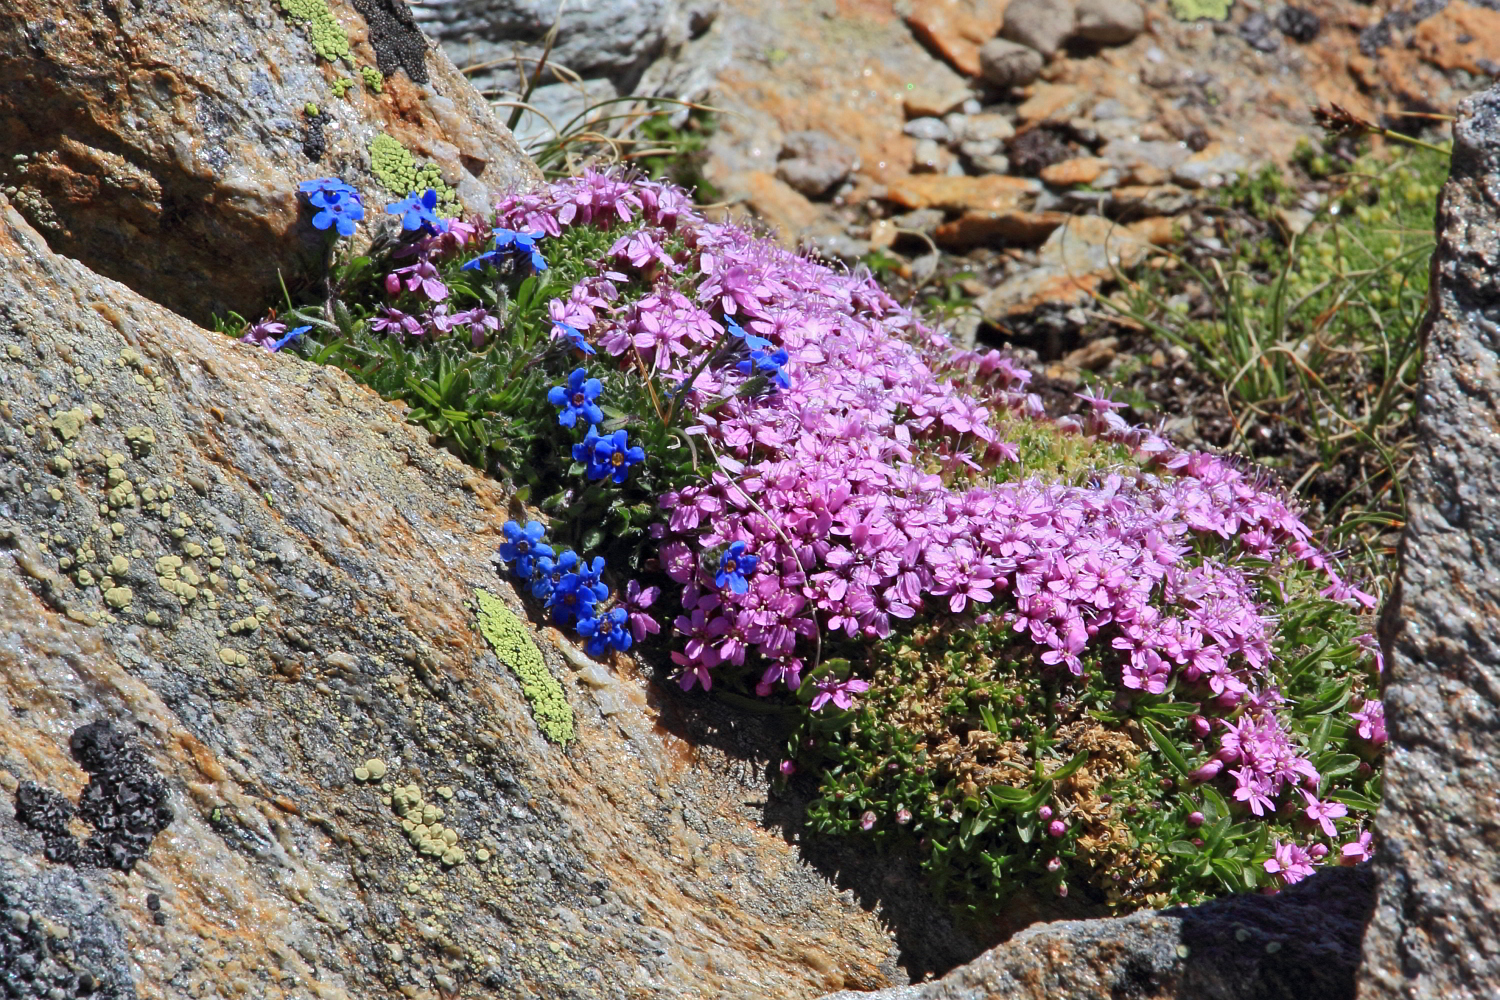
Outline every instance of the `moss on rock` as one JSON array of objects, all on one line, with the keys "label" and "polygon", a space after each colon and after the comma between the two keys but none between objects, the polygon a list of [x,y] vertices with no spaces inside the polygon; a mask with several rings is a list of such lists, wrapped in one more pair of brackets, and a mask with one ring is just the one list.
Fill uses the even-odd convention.
[{"label": "moss on rock", "polygon": [[575,738],[573,713],[560,684],[548,671],[539,650],[521,619],[508,609],[498,597],[483,589],[476,589],[476,595],[479,606],[479,628],[497,655],[518,677],[525,695],[532,706],[535,719],[542,732],[554,742],[565,745]]}]

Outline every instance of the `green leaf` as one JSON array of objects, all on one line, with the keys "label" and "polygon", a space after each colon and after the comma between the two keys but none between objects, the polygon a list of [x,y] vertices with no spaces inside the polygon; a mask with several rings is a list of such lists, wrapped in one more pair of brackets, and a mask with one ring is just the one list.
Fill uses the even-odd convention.
[{"label": "green leaf", "polygon": [[1088,751],[1080,751],[1061,767],[1047,776],[1049,781],[1059,782],[1075,773],[1088,759]]},{"label": "green leaf", "polygon": [[1373,812],[1377,811],[1380,805],[1378,801],[1350,790],[1338,790],[1331,793],[1329,797],[1348,806],[1362,811]]},{"label": "green leaf", "polygon": [[1188,777],[1191,771],[1186,760],[1176,746],[1149,721],[1142,718],[1140,723],[1143,729],[1170,765],[1184,778]]},{"label": "green leaf", "polygon": [[1190,842],[1179,840],[1170,843],[1167,848],[1168,852],[1177,855],[1194,856],[1199,853],[1198,848]]}]

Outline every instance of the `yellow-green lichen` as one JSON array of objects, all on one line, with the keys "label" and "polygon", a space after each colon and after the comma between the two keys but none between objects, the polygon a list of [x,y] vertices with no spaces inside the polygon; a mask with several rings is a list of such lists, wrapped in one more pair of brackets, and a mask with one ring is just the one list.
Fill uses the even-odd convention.
[{"label": "yellow-green lichen", "polygon": [[501,660],[516,674],[531,705],[538,726],[548,738],[559,744],[566,744],[575,738],[573,713],[560,684],[547,669],[540,652],[523,622],[494,595],[479,588],[476,592],[479,608],[479,629]]},{"label": "yellow-green lichen", "polygon": [[349,89],[352,88],[355,82],[352,77],[339,77],[334,80],[330,86],[331,91],[335,98],[341,99],[345,97]]},{"label": "yellow-green lichen", "polygon": [[365,65],[359,67],[359,73],[367,89],[378,94],[383,92],[384,75],[377,67]]},{"label": "yellow-green lichen", "polygon": [[1196,20],[1203,19],[1226,20],[1234,0],[1171,0],[1172,13],[1178,20]]},{"label": "yellow-green lichen", "polygon": [[315,118],[319,116],[319,107],[313,102],[307,102],[303,109],[305,114],[309,117]]},{"label": "yellow-green lichen", "polygon": [[343,28],[334,17],[325,0],[280,0],[280,6],[289,18],[307,25],[309,38],[316,55],[330,62],[351,56],[348,38]]},{"label": "yellow-green lichen", "polygon": [[412,154],[396,139],[385,133],[380,133],[373,138],[369,146],[372,172],[384,187],[401,197],[417,192],[423,192],[430,188],[437,192],[438,199],[437,212],[440,216],[449,217],[457,214],[459,207],[456,191],[446,185],[437,166],[432,164],[418,166]]}]

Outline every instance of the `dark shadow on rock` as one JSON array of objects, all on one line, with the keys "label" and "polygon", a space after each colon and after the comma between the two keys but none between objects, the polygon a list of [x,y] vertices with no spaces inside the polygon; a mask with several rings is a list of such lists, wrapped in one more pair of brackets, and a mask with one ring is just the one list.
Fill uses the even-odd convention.
[{"label": "dark shadow on rock", "polygon": [[[1187,949],[1176,997],[1235,1000],[1351,1000],[1355,995],[1355,978],[1363,933],[1374,907],[1375,881],[1367,865],[1354,868],[1330,868],[1273,896],[1246,894],[1224,898],[1197,907],[1166,910],[1161,915],[1181,919],[1181,946]],[[1122,996],[1154,996],[1151,992],[1126,993]]]}]

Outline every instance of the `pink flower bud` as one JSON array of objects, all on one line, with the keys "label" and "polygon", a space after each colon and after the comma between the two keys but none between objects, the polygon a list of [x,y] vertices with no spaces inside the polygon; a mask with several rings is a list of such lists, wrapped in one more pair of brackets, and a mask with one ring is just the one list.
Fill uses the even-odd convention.
[{"label": "pink flower bud", "polygon": [[898,825],[905,825],[910,822],[912,815],[910,811],[904,807],[897,809],[895,820]]},{"label": "pink flower bud", "polygon": [[401,282],[399,276],[393,272],[387,274],[385,278],[385,287],[387,294],[394,296],[399,294],[401,290]]},{"label": "pink flower bud", "polygon": [[1188,826],[1194,828],[1201,827],[1205,821],[1205,817],[1203,813],[1199,811],[1194,811],[1187,816],[1186,821]]},{"label": "pink flower bud", "polygon": [[1195,735],[1200,739],[1208,736],[1211,732],[1211,724],[1206,718],[1200,715],[1194,715],[1189,718],[1190,724]]},{"label": "pink flower bud", "polygon": [[1308,853],[1315,859],[1321,860],[1322,858],[1326,857],[1330,850],[1328,846],[1323,844],[1315,844],[1309,848]]},{"label": "pink flower bud", "polygon": [[784,776],[788,777],[795,773],[797,769],[794,761],[788,759],[781,762],[779,766],[780,773]]},{"label": "pink flower bud", "polygon": [[1061,820],[1053,820],[1048,826],[1047,831],[1049,835],[1055,838],[1061,837],[1066,833],[1067,827],[1065,823]]},{"label": "pink flower bud", "polygon": [[1215,758],[1193,771],[1189,776],[1193,781],[1204,782],[1212,780],[1223,770],[1224,764],[1222,760]]},{"label": "pink flower bud", "polygon": [[1059,897],[1064,898],[1068,896],[1068,885],[1064,882],[1059,884],[1057,891]]},{"label": "pink flower bud", "polygon": [[1060,857],[1052,857],[1047,863],[1046,867],[1049,872],[1057,872],[1061,867],[1062,863]]},{"label": "pink flower bud", "polygon": [[860,826],[862,830],[869,831],[875,826],[877,818],[873,811],[865,811],[860,818]]},{"label": "pink flower bud", "polygon": [[1042,805],[1037,812],[1039,819],[1045,822],[1051,819],[1053,815],[1053,811],[1050,806]]}]

